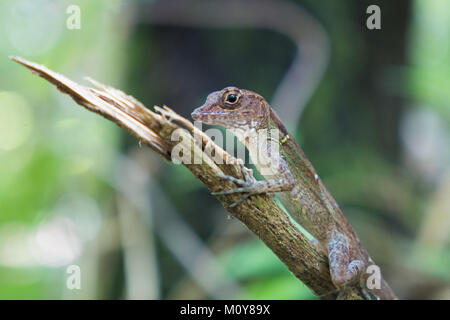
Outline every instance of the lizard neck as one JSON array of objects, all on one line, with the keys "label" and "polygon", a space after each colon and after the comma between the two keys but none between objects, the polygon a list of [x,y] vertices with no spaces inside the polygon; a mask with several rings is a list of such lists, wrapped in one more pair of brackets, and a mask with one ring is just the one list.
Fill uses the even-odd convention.
[{"label": "lizard neck", "polygon": [[280,146],[278,144],[277,133],[273,134],[268,132],[272,129],[279,129],[273,126],[273,123],[268,116],[265,121],[257,126],[252,126],[236,128],[229,128],[230,131],[245,145],[249,152],[252,162],[261,175],[267,178],[276,178],[278,175],[278,162],[280,155],[278,151],[274,151],[273,143],[276,142],[276,147]]},{"label": "lizard neck", "polygon": [[255,145],[255,142],[257,142],[258,134],[258,132],[256,128],[252,128],[248,127],[250,128],[229,128],[230,131],[248,148],[250,152],[251,152],[250,148]]},{"label": "lizard neck", "polygon": [[267,120],[267,128],[270,129],[276,129],[280,130],[280,135],[281,137],[289,135],[287,130],[283,124],[278,116],[272,108],[269,108],[269,116]]},{"label": "lizard neck", "polygon": [[[231,131],[249,150],[257,141],[259,133],[265,129],[271,130],[270,129],[278,128],[273,124],[278,124],[282,126],[283,130],[285,131],[284,127],[279,119],[272,109],[266,103],[266,108],[264,112],[264,118],[262,122],[256,121],[247,121],[246,125],[238,127],[228,127],[227,129]],[[275,118],[275,121],[271,120]]]}]

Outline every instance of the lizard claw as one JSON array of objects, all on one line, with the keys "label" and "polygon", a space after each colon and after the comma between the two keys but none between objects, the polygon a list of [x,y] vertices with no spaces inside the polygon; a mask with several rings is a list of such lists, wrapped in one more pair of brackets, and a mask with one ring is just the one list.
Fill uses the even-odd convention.
[{"label": "lizard claw", "polygon": [[253,191],[253,186],[256,180],[253,176],[253,170],[245,167],[242,160],[238,159],[239,164],[241,164],[242,168],[242,173],[245,180],[236,178],[232,176],[221,174],[217,174],[216,176],[222,179],[227,180],[234,183],[240,187],[235,188],[211,193],[213,195],[227,195],[237,193],[245,193],[239,200],[230,205],[230,209],[234,207],[241,203],[251,196],[258,193]]},{"label": "lizard claw", "polygon": [[228,180],[235,183],[241,186],[246,185],[247,183],[247,182],[241,179],[236,178],[231,176],[221,174],[217,174],[216,176],[222,179]]},{"label": "lizard claw", "polygon": [[241,187],[215,192],[210,193],[213,195],[226,195],[236,193],[244,192],[248,192],[252,191],[250,189],[252,185],[253,184],[244,180],[235,178],[235,177],[219,174],[217,174],[218,177],[227,180],[231,181],[240,186]]},{"label": "lizard claw", "polygon": [[278,192],[289,191],[293,189],[294,183],[293,181],[286,179],[274,179],[268,180],[258,181],[253,177],[252,170],[247,168],[241,163],[242,167],[242,173],[245,179],[238,179],[234,177],[221,174],[216,175],[223,179],[230,181],[239,186],[235,188],[227,190],[224,190],[212,193],[214,195],[227,195],[237,193],[244,193],[244,195],[236,202],[231,205],[231,207],[234,207],[249,197],[255,195],[260,194],[273,195],[273,193]]}]

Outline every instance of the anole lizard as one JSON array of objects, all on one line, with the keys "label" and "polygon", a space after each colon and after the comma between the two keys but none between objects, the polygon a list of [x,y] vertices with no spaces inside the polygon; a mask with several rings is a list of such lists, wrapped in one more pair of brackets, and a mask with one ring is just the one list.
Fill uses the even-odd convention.
[{"label": "anole lizard", "polygon": [[[211,93],[203,106],[196,109],[192,114],[193,119],[207,124],[223,126],[237,136],[246,146],[257,169],[267,180],[257,181],[248,172],[244,172],[245,181],[223,174],[222,178],[236,183],[239,187],[214,193],[216,194],[244,193],[243,197],[233,205],[237,205],[250,196],[256,194],[275,193],[291,216],[295,220],[314,236],[320,247],[328,252],[330,272],[333,283],[342,295],[348,288],[359,288],[366,298],[396,299],[396,297],[385,281],[381,279],[381,288],[368,289],[364,284],[367,277],[366,268],[374,263],[370,257],[333,197],[327,190],[310,162],[300,147],[287,131],[278,117],[264,98],[253,92],[228,86],[222,90]],[[274,129],[280,136],[262,134]]]}]

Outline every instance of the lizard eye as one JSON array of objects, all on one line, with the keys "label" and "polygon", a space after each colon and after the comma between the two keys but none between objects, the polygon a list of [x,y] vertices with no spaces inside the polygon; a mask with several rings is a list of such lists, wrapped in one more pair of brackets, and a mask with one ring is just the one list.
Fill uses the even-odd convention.
[{"label": "lizard eye", "polygon": [[238,96],[235,94],[229,94],[227,97],[226,102],[233,104],[238,100]]},{"label": "lizard eye", "polygon": [[241,99],[242,94],[238,91],[229,91],[231,92],[227,92],[223,95],[222,99],[224,106],[231,107],[233,107],[231,108],[237,107]]}]

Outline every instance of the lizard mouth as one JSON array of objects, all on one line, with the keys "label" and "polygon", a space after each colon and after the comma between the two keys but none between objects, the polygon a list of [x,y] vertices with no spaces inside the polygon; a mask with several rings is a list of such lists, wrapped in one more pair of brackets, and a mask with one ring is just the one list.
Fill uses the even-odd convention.
[{"label": "lizard mouth", "polygon": [[199,111],[199,109],[201,109],[201,107],[199,108],[197,108],[191,113],[191,117],[195,120],[197,120],[201,121],[202,116],[201,115]]},{"label": "lizard mouth", "polygon": [[199,121],[203,123],[212,125],[217,124],[217,117],[221,115],[219,114],[209,113],[205,113],[205,107],[203,106],[198,108],[197,108],[191,113],[191,117],[196,121]]},{"label": "lizard mouth", "polygon": [[206,122],[205,121],[205,115],[203,115],[201,111],[202,107],[198,107],[200,108],[196,108],[191,114],[191,117],[196,121]]}]

